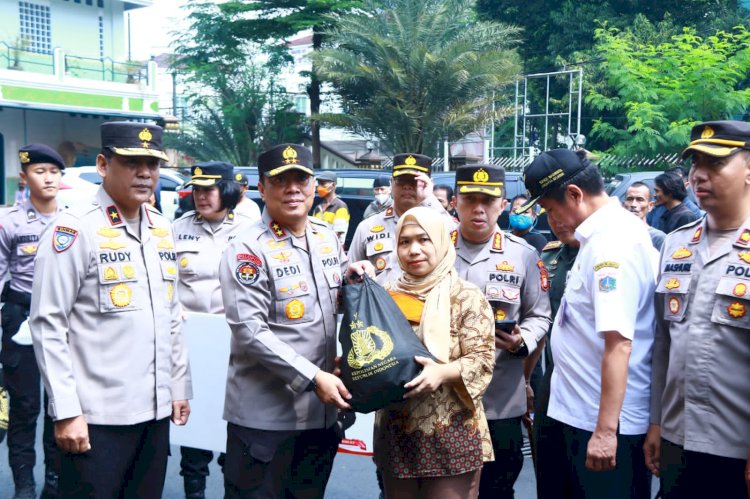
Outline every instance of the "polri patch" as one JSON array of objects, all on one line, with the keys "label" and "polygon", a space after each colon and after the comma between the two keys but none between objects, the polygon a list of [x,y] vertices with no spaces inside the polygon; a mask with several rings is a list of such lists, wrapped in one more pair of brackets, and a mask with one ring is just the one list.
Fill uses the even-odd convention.
[{"label": "polri patch", "polygon": [[258,279],[259,275],[259,271],[258,266],[250,262],[242,262],[237,266],[235,274],[238,282],[243,285],[251,285],[255,283]]},{"label": "polri patch", "polygon": [[60,253],[70,248],[77,238],[78,232],[77,230],[62,226],[57,226],[54,231],[53,238],[53,247],[56,252]]}]

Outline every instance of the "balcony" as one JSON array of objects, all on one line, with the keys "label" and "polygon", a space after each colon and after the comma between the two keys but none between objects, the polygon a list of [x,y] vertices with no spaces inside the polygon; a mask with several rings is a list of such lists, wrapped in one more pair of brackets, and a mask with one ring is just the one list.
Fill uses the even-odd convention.
[{"label": "balcony", "polygon": [[153,118],[158,115],[158,93],[156,87],[156,63],[116,62],[109,58],[95,59],[68,54],[63,49],[57,48],[50,54],[35,52],[0,42],[0,107],[14,107],[87,113],[118,116]]}]

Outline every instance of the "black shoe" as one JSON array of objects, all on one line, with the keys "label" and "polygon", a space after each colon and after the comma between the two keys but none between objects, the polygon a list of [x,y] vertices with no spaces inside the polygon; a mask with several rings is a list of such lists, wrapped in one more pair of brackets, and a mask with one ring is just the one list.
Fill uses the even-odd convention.
[{"label": "black shoe", "polygon": [[59,491],[58,487],[59,481],[59,476],[54,471],[48,470],[45,473],[45,481],[43,489],[41,494],[40,499],[59,499]]},{"label": "black shoe", "polygon": [[186,499],[205,499],[205,477],[184,477],[184,483],[185,495]]},{"label": "black shoe", "polygon": [[35,484],[33,476],[33,469],[29,466],[21,465],[23,466],[13,469],[13,475],[15,487],[15,493],[12,499],[35,499],[36,495]]}]

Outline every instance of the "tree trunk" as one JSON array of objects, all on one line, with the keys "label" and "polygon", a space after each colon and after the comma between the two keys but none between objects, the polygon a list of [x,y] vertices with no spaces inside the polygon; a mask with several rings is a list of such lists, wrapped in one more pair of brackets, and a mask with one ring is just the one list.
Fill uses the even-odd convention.
[{"label": "tree trunk", "polygon": [[[314,66],[311,72],[310,84],[308,88],[308,94],[310,98],[310,107],[312,116],[316,116],[320,111],[320,90],[321,84],[316,74]],[[321,147],[320,140],[320,124],[318,120],[313,118],[310,122],[311,126],[311,137],[312,147],[313,167],[317,169],[321,168],[321,160],[320,151]],[[313,27],[313,50],[316,51],[320,49],[322,45],[322,36],[317,27]]]}]

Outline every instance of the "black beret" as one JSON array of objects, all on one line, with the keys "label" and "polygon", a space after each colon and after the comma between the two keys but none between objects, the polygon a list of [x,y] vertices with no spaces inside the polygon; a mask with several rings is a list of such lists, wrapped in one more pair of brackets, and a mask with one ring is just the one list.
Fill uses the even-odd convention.
[{"label": "black beret", "polygon": [[63,159],[59,153],[52,148],[44,144],[29,144],[19,149],[18,155],[21,165],[25,167],[32,164],[49,163],[57,165],[61,170],[65,169],[65,164]]}]

